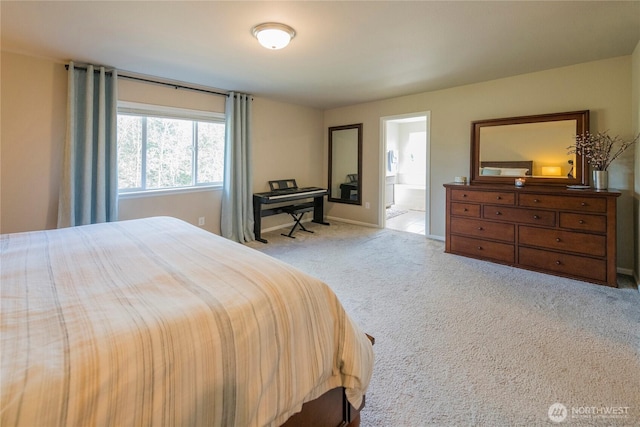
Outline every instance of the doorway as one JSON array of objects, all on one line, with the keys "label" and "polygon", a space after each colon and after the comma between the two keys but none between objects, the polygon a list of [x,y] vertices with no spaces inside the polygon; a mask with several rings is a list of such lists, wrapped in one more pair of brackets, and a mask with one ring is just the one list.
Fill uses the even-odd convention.
[{"label": "doorway", "polygon": [[428,216],[429,206],[429,136],[430,112],[420,112],[405,115],[385,117],[381,118],[381,182],[381,207],[379,215],[381,227],[425,235],[430,235]]}]

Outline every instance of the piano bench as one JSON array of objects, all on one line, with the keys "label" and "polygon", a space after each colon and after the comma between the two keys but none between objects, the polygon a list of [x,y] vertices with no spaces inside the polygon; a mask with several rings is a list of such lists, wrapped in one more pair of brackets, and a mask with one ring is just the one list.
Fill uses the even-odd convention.
[{"label": "piano bench", "polygon": [[287,213],[295,220],[294,224],[288,234],[281,233],[281,235],[292,238],[296,237],[292,235],[298,226],[300,229],[309,233],[313,233],[313,231],[306,229],[301,222],[302,218],[306,212],[310,212],[314,210],[314,206],[313,202],[306,203],[297,205],[285,206],[281,208],[282,212]]}]

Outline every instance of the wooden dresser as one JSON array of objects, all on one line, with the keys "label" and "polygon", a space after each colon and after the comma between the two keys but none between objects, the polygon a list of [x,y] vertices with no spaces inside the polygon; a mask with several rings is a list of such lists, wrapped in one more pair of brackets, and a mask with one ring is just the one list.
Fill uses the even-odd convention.
[{"label": "wooden dresser", "polygon": [[446,191],[446,252],[566,277],[617,287],[616,272],[616,201],[620,193],[615,191],[573,190],[564,187],[530,186],[519,188],[512,185],[496,184],[452,184],[444,184]]}]

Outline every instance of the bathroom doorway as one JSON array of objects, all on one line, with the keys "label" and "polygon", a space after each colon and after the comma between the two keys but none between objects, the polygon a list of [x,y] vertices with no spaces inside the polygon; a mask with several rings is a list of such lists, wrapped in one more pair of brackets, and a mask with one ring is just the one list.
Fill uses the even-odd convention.
[{"label": "bathroom doorway", "polygon": [[381,176],[384,181],[381,185],[381,209],[380,213],[381,227],[425,235],[430,235],[428,216],[429,192],[429,134],[430,116],[429,111],[398,116],[385,117],[381,119],[382,130],[381,153]]}]

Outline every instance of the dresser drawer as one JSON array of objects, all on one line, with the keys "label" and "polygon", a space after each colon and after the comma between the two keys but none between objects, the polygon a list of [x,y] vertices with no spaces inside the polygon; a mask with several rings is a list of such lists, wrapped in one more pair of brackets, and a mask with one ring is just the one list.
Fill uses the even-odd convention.
[{"label": "dresser drawer", "polygon": [[520,226],[518,232],[520,245],[534,246],[567,252],[577,253],[599,257],[604,257],[606,254],[606,236],[590,234],[568,231],[530,227],[526,226]]},{"label": "dresser drawer", "polygon": [[462,218],[451,218],[451,232],[457,234],[462,234],[477,237],[504,241],[513,243],[515,240],[515,225],[513,224],[488,222],[488,221],[477,220]]},{"label": "dresser drawer", "polygon": [[607,219],[605,215],[578,214],[562,212],[560,214],[559,225],[561,228],[565,228],[584,231],[589,231],[606,233]]},{"label": "dresser drawer", "polygon": [[485,191],[471,191],[460,189],[451,190],[451,199],[455,201],[471,202],[490,203],[494,204],[515,205],[515,193],[511,192]]},{"label": "dresser drawer", "polygon": [[490,259],[502,262],[514,263],[515,259],[515,252],[514,245],[510,244],[486,241],[479,239],[457,236],[451,236],[451,252],[458,253],[479,258],[483,258]]},{"label": "dresser drawer", "polygon": [[480,217],[480,204],[458,203],[451,203],[451,213],[452,215],[473,217],[478,218]]},{"label": "dresser drawer", "polygon": [[600,197],[572,197],[537,194],[519,194],[518,205],[525,207],[544,208],[599,213],[606,213],[607,207],[607,202],[606,198]]},{"label": "dresser drawer", "polygon": [[547,226],[555,226],[556,222],[556,213],[552,211],[537,210],[485,205],[483,208],[483,218],[492,220],[514,222],[528,224],[533,224]]},{"label": "dresser drawer", "polygon": [[598,281],[606,281],[607,276],[606,271],[606,261],[585,257],[529,248],[519,247],[519,264],[542,270],[546,270],[565,275],[575,276]]}]

